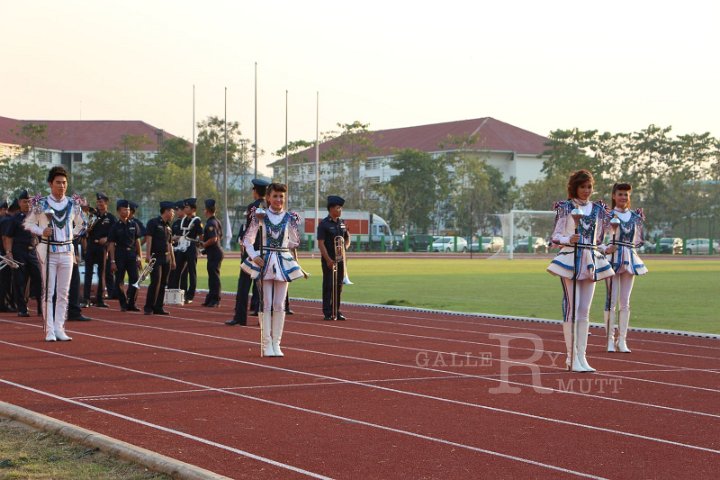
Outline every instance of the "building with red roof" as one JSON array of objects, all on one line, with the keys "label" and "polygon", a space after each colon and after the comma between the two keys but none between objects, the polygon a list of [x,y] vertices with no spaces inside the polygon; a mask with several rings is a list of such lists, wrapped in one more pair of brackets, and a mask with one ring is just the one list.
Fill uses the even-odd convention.
[{"label": "building with red roof", "polygon": [[[518,186],[542,177],[541,170],[543,162],[542,155],[547,149],[548,138],[490,117],[392,129],[372,131],[367,134],[366,138],[372,146],[372,155],[367,157],[360,169],[361,178],[374,183],[386,182],[400,172],[389,167],[389,161],[399,150],[412,149],[428,153],[439,159],[448,153],[461,150],[477,152],[490,165],[500,170],[506,180],[514,177]],[[289,178],[291,184],[315,181],[315,148],[312,147],[289,157]],[[335,158],[333,151],[338,149],[343,140],[339,137],[319,144],[320,161],[322,166],[324,160],[337,163],[344,160]],[[285,158],[270,163],[275,178],[285,178]],[[325,168],[321,168],[321,178],[329,177],[336,168]]]},{"label": "building with red roof", "polygon": [[[121,149],[126,138],[132,137],[140,140],[140,146],[134,150],[152,155],[156,154],[164,141],[176,137],[163,130],[141,121],[80,120],[76,121],[60,120],[19,120],[0,116],[0,158],[9,158],[13,161],[29,161],[34,159],[51,164],[62,164],[71,170],[74,163],[89,162],[91,154],[98,151]],[[23,146],[33,146],[33,152],[25,153]],[[39,134],[33,135],[32,131],[37,129],[32,127],[41,127]]]}]

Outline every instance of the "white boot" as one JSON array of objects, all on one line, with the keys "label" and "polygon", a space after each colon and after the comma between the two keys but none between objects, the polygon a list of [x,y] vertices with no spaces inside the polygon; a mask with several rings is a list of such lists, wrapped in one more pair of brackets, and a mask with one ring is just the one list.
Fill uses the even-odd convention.
[{"label": "white boot", "polygon": [[589,365],[586,358],[586,351],[589,328],[589,321],[579,321],[577,327],[577,356],[578,361],[582,367],[584,372],[595,372],[596,370]]},{"label": "white boot", "polygon": [[261,330],[261,357],[271,357],[276,355],[272,347],[271,340],[271,311],[262,311],[261,314],[260,324]]},{"label": "white boot", "polygon": [[630,314],[630,310],[620,310],[619,315],[619,324],[618,347],[618,351],[624,353],[631,353],[631,350],[627,347],[626,340],[627,333],[629,325]]},{"label": "white boot", "polygon": [[272,347],[275,356],[283,357],[284,355],[280,348],[280,343],[284,326],[285,317],[286,313],[283,311],[279,312],[272,312]]},{"label": "white boot", "polygon": [[[57,340],[55,332],[54,323],[53,318],[49,315],[47,311],[45,316],[46,320],[46,328],[45,326],[46,333],[45,342],[53,342]],[[47,305],[45,307],[47,310]]]},{"label": "white boot", "polygon": [[607,344],[607,352],[615,352],[615,310],[613,309],[609,311],[604,311],[604,316],[606,332]]},{"label": "white boot", "polygon": [[572,346],[573,332],[573,322],[563,322],[563,330],[566,347],[567,354],[566,363],[568,370],[575,372],[581,372],[585,371],[581,363],[578,362],[577,348],[574,349],[575,355],[573,359],[572,354],[573,350]]},{"label": "white boot", "polygon": [[61,320],[55,320],[55,336],[58,341],[70,341],[73,339],[67,335],[64,329],[65,320],[64,318]]}]

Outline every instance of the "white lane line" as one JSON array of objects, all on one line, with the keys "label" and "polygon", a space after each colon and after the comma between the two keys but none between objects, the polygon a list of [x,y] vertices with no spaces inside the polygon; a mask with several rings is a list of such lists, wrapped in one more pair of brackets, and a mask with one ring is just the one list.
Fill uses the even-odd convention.
[{"label": "white lane line", "polygon": [[58,395],[4,379],[0,378],[0,383],[15,387],[77,406],[118,418],[147,427],[175,435],[200,443],[238,454],[245,457],[308,476],[312,478],[331,480],[332,478],[280,462],[239,449],[222,444],[178,430],[149,422],[89,404]]},{"label": "white lane line", "polygon": [[[206,388],[222,394],[230,395],[262,403],[328,418],[356,425],[374,428],[423,440],[481,453],[581,477],[605,480],[601,477],[525,458],[494,451],[413,432],[355,419],[252,396],[235,392],[231,392],[216,388],[167,376],[105,363],[30,347],[19,345],[14,345],[19,347],[103,366],[197,387]],[[138,423],[170,433],[176,433],[184,437],[221,448],[284,468],[316,478],[329,478],[244,451],[208,440],[137,419],[81,402],[69,399],[47,392],[6,380],[0,378],[0,382],[37,393],[46,395],[56,399]]]},{"label": "white lane line", "polygon": [[[720,454],[720,450],[715,450],[704,447],[677,442],[670,440],[653,437],[596,426],[541,416],[502,408],[456,400],[376,385],[367,385],[359,382],[326,375],[321,375],[292,369],[206,354],[168,347],[91,334],[80,334],[85,336],[178,353],[194,356],[259,367],[266,369],[323,379],[337,381],[366,388],[375,389],[418,398],[428,399],[445,403],[480,409],[553,423],[608,433],[627,437],[703,451]],[[168,379],[189,385],[206,387],[206,386],[147,372],[133,370],[129,368],[45,350],[0,340],[0,342],[20,348],[32,350],[86,362]],[[339,355],[325,354],[327,355],[375,363],[394,365],[389,363]],[[661,409],[688,413],[689,411],[668,407],[654,406]],[[545,387],[536,388],[563,393],[576,393],[557,389],[552,389]],[[697,412],[691,412],[696,414],[716,418],[720,416]],[[245,397],[246,395],[233,392],[225,392],[229,394]],[[483,378],[477,376],[458,374],[470,378]],[[400,363],[394,366],[409,368]],[[453,372],[441,371],[442,373],[453,374]],[[436,371],[433,369],[422,369],[426,371]],[[499,381],[495,379],[488,379],[494,382]],[[638,402],[623,401],[627,403],[636,403]],[[258,402],[266,400],[257,398]],[[610,399],[605,397],[597,397],[603,399]],[[320,354],[324,352],[313,352]]]},{"label": "white lane line", "polygon": [[[435,372],[470,379],[482,380],[516,386],[534,388],[544,391],[624,404],[650,408],[679,413],[720,419],[720,415],[707,412],[679,408],[606,396],[596,395],[579,391],[541,386],[536,386],[532,383],[513,381],[506,378],[497,378],[486,375],[474,375],[439,369],[390,362],[362,357],[358,357],[306,349],[284,346],[289,350],[343,359],[403,368]],[[176,328],[171,329],[157,326],[123,322],[103,319],[97,321],[113,324],[138,327],[179,334],[191,335],[231,342],[257,345],[257,342],[194,332],[181,331]],[[83,335],[143,345],[136,342],[99,336],[81,332],[75,332]],[[7,320],[0,321],[39,328],[39,326],[25,323]],[[262,364],[236,361],[270,369],[277,368]],[[189,321],[203,323],[214,324],[216,323],[192,319],[184,319]],[[376,344],[393,348],[411,348],[390,345]],[[237,361],[229,358],[213,356],[214,358]],[[325,339],[325,336],[309,335]],[[156,345],[155,348],[165,348]],[[306,375],[318,376],[310,373]],[[171,317],[181,319],[182,317]],[[412,395],[412,392],[405,392]]]},{"label": "white lane line", "polygon": [[[538,319],[527,317],[515,317],[507,315],[500,315],[477,313],[468,313],[437,310],[427,310],[369,304],[347,304],[353,308],[352,312],[364,313],[363,310],[372,310],[372,316],[389,317],[393,319],[402,318],[431,322],[435,324],[441,323],[496,327],[514,330],[546,332],[553,331],[549,328],[532,327],[531,324],[544,325],[556,328],[561,322],[560,320]],[[648,333],[655,334],[686,336],[706,340],[718,340],[718,335],[699,332],[684,332],[665,330],[661,331],[647,328],[630,329],[633,333],[644,334]],[[712,346],[691,344],[641,338],[636,338],[633,342],[644,342],[714,350],[720,350],[720,346]],[[301,306],[314,312],[318,312],[322,309],[313,305],[319,302],[305,299],[293,299],[297,301],[304,301],[311,304]],[[425,313],[429,316],[408,315],[404,312],[420,312]],[[528,324],[519,326],[505,324],[500,322],[515,322]],[[590,326],[602,330],[602,324],[597,323]],[[352,320],[365,321],[373,321],[359,318],[353,316]],[[494,324],[485,321],[487,320],[495,320]],[[391,310],[393,313],[384,313],[383,311]],[[469,321],[460,320],[467,317]],[[417,324],[410,325],[422,326]],[[433,318],[429,318],[430,314]]]},{"label": "white lane line", "polygon": [[[285,332],[292,334],[345,342],[385,347],[393,349],[408,350],[418,352],[429,352],[447,356],[456,355],[460,352],[451,352],[387,344],[340,337],[335,337],[299,332],[286,329]],[[332,326],[333,329],[353,331],[367,333],[389,334],[426,340],[437,340],[454,343],[461,343],[491,347],[495,349],[499,348],[498,343],[488,343],[456,339],[450,339],[394,332],[387,332],[380,330],[372,330],[338,326]],[[649,379],[624,377],[605,371],[600,371],[593,375],[598,376],[631,380],[640,382],[715,393],[720,393],[720,389],[715,389],[685,384],[681,384]],[[621,362],[654,367],[662,367],[669,370],[679,370],[694,371],[706,373],[719,373],[713,370],[701,369],[694,368],[618,359],[617,361]],[[538,364],[529,364],[525,362],[506,359],[489,358],[478,356],[468,355],[467,358],[482,361],[488,360],[492,362],[505,363],[521,366],[535,366]],[[192,322],[212,325],[216,325],[216,322],[175,316],[170,317]],[[508,346],[508,350],[532,352],[537,351],[529,348]],[[564,368],[547,365],[541,368],[553,369],[559,372],[566,372]],[[542,350],[542,352],[562,355],[562,352]],[[116,322],[125,325],[143,325],[134,323]],[[292,322],[292,326],[309,324]],[[112,323],[117,321],[101,319],[101,321]],[[608,357],[587,357],[606,360]],[[464,359],[467,352],[461,352]],[[256,329],[258,327],[246,327]]]},{"label": "white lane line", "polygon": [[[182,389],[178,390],[160,391],[128,392],[102,395],[67,397],[76,400],[124,399],[131,397],[175,395],[189,393],[205,393],[209,391],[208,389]],[[303,388],[310,386],[322,386],[343,385],[343,382],[333,381],[313,381],[315,382],[284,384],[260,385],[245,386],[219,387],[223,390],[230,391],[257,390],[290,389]],[[385,379],[380,379],[360,381],[362,383],[372,384],[383,383],[397,383],[423,381],[438,380],[458,379],[458,377],[452,376],[432,376],[428,377],[401,378]]]}]

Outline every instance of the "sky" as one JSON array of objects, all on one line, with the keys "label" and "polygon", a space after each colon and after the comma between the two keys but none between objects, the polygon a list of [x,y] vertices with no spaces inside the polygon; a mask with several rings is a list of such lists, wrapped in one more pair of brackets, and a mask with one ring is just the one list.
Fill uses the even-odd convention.
[{"label": "sky", "polygon": [[[139,120],[191,140],[194,85],[196,120],[224,115],[224,91],[228,91],[227,120],[238,121],[244,137],[254,139],[265,153],[259,160],[261,171],[285,143],[286,93],[289,140],[315,140],[317,123],[321,133],[338,129],[337,124],[360,121],[375,130],[454,121],[488,116],[543,135],[561,127],[617,132],[637,131],[651,125],[672,126],[675,134],[708,132],[720,138],[720,65],[714,55],[720,42],[718,2],[684,1],[491,1],[289,1],[85,0],[0,0],[0,116],[29,120]],[[255,127],[255,68],[257,63],[257,131]]]}]

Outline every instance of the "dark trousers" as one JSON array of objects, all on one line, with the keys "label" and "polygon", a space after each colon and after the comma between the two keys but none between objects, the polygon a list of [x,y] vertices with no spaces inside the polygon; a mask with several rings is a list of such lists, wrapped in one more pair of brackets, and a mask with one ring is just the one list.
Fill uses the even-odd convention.
[{"label": "dark trousers", "polygon": [[193,301],[197,286],[197,254],[195,248],[190,247],[186,252],[175,252],[176,268],[171,274],[168,286],[168,288],[181,289],[185,292],[184,299]]},{"label": "dark trousers", "polygon": [[165,293],[170,271],[170,265],[166,262],[161,263],[157,261],[150,275],[151,280],[148,289],[146,301],[144,308],[144,312],[158,312],[163,310]]},{"label": "dark trousers", "polygon": [[112,272],[111,267],[111,260],[108,255],[106,260],[105,267],[105,278],[107,293],[109,298],[113,299],[117,298],[117,293],[115,281],[115,276]]},{"label": "dark trousers", "polygon": [[[134,307],[137,294],[137,290],[133,285],[138,281],[139,277],[137,262],[137,255],[116,255],[116,265],[117,269],[115,273],[115,285],[118,298],[121,308]],[[127,272],[129,285],[126,296],[124,285],[124,277]]]},{"label": "dark trousers", "polygon": [[[14,299],[14,303],[18,312],[28,312],[27,301],[25,294],[28,282],[30,282],[30,296],[39,299],[41,294],[42,283],[39,263],[34,252],[17,252],[13,251],[13,256],[15,260],[24,264],[20,267],[11,271],[12,277],[12,291]],[[10,270],[9,267],[3,270]],[[10,282],[6,283],[9,287]]]},{"label": "dark trousers", "polygon": [[68,297],[68,319],[71,320],[80,318],[82,314],[80,303],[80,277],[78,264],[74,262],[72,270],[71,280]]},{"label": "dark trousers", "polygon": [[[321,259],[323,276],[322,289],[323,309],[323,313],[325,316],[329,316],[333,315],[332,294],[332,281],[333,277],[332,268],[328,267],[325,261]],[[337,301],[338,307],[336,311],[340,313],[339,305],[342,304],[340,300],[343,286],[344,267],[344,263],[339,263],[337,271]]]},{"label": "dark trousers", "polygon": [[[0,270],[0,311],[8,311],[8,307],[13,303],[13,296],[17,296],[13,292],[14,287],[13,284],[13,276],[12,269],[8,266]],[[24,296],[24,289],[23,294]]]},{"label": "dark trousers", "polygon": [[257,284],[252,280],[250,276],[241,269],[238,281],[235,307],[234,320],[242,324],[247,324],[248,296],[252,285],[253,293],[251,303],[251,308],[255,311],[259,311],[259,295],[257,291]]},{"label": "dark trousers", "polygon": [[207,251],[207,257],[208,287],[209,291],[205,300],[205,304],[214,303],[218,303],[220,300],[221,285],[220,276],[220,269],[224,256],[222,250],[218,247],[210,247]]},{"label": "dark trousers", "polygon": [[90,301],[91,296],[92,278],[95,265],[98,267],[98,282],[96,299],[96,303],[103,303],[103,295],[105,278],[106,252],[104,246],[99,246],[96,244],[89,244],[86,254],[85,261],[84,288],[84,297],[86,302]]}]

